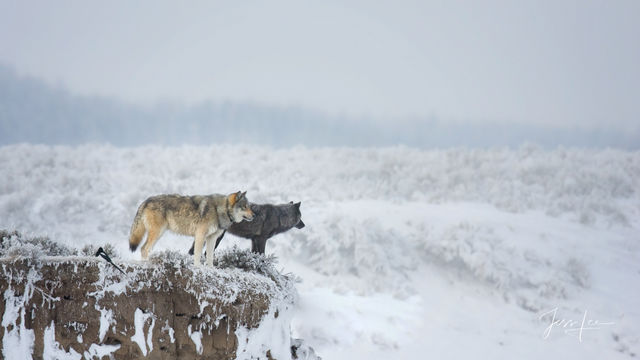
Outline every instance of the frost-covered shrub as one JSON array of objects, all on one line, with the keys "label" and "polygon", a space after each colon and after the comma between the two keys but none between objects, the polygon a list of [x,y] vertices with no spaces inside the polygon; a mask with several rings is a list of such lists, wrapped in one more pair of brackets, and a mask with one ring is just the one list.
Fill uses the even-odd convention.
[{"label": "frost-covered shrub", "polygon": [[373,219],[356,220],[345,216],[329,216],[318,220],[315,232],[293,231],[287,235],[291,238],[282,250],[286,256],[296,258],[323,275],[340,277],[342,278],[329,286],[343,286],[340,291],[367,294],[384,291],[391,291],[394,295],[405,297],[414,293],[407,281],[410,271],[415,270],[422,261],[413,240],[391,229],[386,229]]},{"label": "frost-covered shrub", "polygon": [[566,254],[558,253],[544,249],[549,244],[537,243],[536,235],[523,236],[522,233],[511,235],[498,227],[461,222],[449,226],[439,231],[426,233],[420,245],[421,250],[425,255],[426,260],[456,271],[479,282],[487,284],[508,296],[513,296],[526,303],[526,308],[533,309],[541,304],[531,299],[541,299],[566,298],[572,290],[588,288],[590,284],[590,273],[582,260],[574,257],[566,258]]},{"label": "frost-covered shrub", "polygon": [[151,253],[149,257],[149,261],[153,264],[176,268],[178,269],[193,265],[193,256],[190,256],[183,252],[168,250],[164,251],[156,251]]},{"label": "frost-covered shrub", "polygon": [[422,245],[425,252],[431,261],[438,261],[468,273],[482,281],[486,281],[501,289],[507,289],[511,287],[519,275],[513,265],[506,262],[513,258],[515,249],[507,244],[489,228],[473,225],[466,222],[446,228],[443,233],[429,234]]},{"label": "frost-covered shrub", "polygon": [[34,259],[43,256],[69,256],[74,253],[67,247],[51,240],[46,237],[25,237],[16,231],[11,232],[4,230],[0,230],[0,257],[22,257]]},{"label": "frost-covered shrub", "polygon": [[8,257],[13,258],[18,257],[32,260],[32,261],[44,256],[44,254],[41,248],[32,244],[26,243],[19,246],[10,246],[2,256],[3,257]]},{"label": "frost-covered shrub", "polygon": [[590,274],[585,264],[578,260],[574,258],[570,258],[565,265],[565,269],[567,273],[571,278],[575,284],[583,288],[589,287],[590,281]]},{"label": "frost-covered shrub", "polygon": [[[216,250],[212,266],[219,269],[238,269],[266,276],[277,282],[283,277],[290,277],[280,273],[275,267],[277,260],[274,255],[268,255],[258,254],[235,246],[231,248],[223,250]],[[149,260],[151,264],[179,269],[193,266],[193,256],[180,251],[166,250],[164,251],[155,251],[150,255]],[[205,262],[204,257],[201,257],[201,265]],[[206,265],[202,266],[206,269]]]},{"label": "frost-covered shrub", "polygon": [[276,258],[273,254],[267,255],[255,253],[248,250],[239,249],[236,245],[229,249],[220,251],[215,253],[213,264],[215,267],[223,269],[230,268],[236,268],[257,273],[269,277],[275,281],[282,276],[275,268]]},{"label": "frost-covered shrub", "polygon": [[119,257],[119,253],[113,245],[109,243],[105,243],[105,244],[100,246],[92,244],[85,245],[82,249],[75,251],[75,255],[82,256],[95,256],[99,248],[102,247],[104,252],[111,258],[114,259]]}]

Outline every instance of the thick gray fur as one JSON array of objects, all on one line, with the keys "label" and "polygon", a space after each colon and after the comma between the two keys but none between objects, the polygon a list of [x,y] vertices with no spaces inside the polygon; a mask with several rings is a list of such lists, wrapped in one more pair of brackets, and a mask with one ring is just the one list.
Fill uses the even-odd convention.
[{"label": "thick gray fur", "polygon": [[[251,209],[255,215],[252,221],[244,221],[232,224],[216,241],[215,250],[227,231],[234,235],[252,240],[252,251],[258,253],[264,254],[267,240],[275,235],[289,230],[294,227],[300,229],[306,226],[301,219],[300,202],[296,203],[290,202],[291,203],[278,205],[268,204],[250,204]],[[193,254],[194,248],[193,244],[188,254]]]}]

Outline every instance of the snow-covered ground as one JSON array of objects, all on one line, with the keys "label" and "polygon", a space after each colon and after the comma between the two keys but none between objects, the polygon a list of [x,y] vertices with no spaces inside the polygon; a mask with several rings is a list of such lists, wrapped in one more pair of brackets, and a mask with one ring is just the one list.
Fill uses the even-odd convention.
[{"label": "snow-covered ground", "polygon": [[[15,229],[31,235],[46,235],[69,246],[80,247],[90,243],[111,243],[124,259],[140,257],[128,252],[128,232],[138,204],[150,195],[162,193],[203,194],[248,190],[248,198],[256,203],[301,201],[305,228],[280,235],[267,242],[267,252],[277,254],[280,267],[301,277],[299,308],[293,321],[293,336],[303,338],[324,359],[419,358],[507,358],[620,359],[640,356],[640,153],[612,150],[559,149],[550,151],[529,145],[515,149],[473,150],[457,149],[428,151],[401,147],[378,149],[322,148],[276,149],[254,146],[166,147],[119,148],[105,145],[70,147],[17,145],[0,147],[0,228]],[[165,234],[155,248],[188,251],[192,239]],[[249,242],[227,235],[221,246],[250,246]]]}]

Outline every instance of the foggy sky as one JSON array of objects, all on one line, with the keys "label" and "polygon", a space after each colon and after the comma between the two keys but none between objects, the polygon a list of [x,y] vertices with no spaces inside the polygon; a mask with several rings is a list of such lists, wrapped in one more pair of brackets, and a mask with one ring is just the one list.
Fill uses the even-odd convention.
[{"label": "foggy sky", "polygon": [[276,105],[296,105],[333,113],[385,119],[433,117],[461,123],[493,122],[638,130],[640,118],[640,1],[443,1],[433,2],[403,0],[390,2],[352,1],[254,1],[232,2],[100,1],[0,1],[0,63],[16,69],[19,73],[39,77],[56,86],[65,87],[75,94],[108,96],[138,104],[154,104],[158,102],[247,101]]}]

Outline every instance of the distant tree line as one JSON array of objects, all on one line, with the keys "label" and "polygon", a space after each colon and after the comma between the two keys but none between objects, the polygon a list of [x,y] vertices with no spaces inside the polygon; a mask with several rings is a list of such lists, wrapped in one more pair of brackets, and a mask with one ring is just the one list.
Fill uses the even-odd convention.
[{"label": "distant tree line", "polygon": [[52,87],[37,79],[21,77],[9,68],[0,66],[0,145],[24,142],[48,144],[79,144],[95,142],[126,146],[149,144],[174,145],[189,144],[248,143],[270,145],[281,147],[298,145],[315,146],[379,146],[404,145],[424,148],[464,146],[470,147],[517,146],[525,142],[531,142],[550,147],[561,145],[568,146],[639,148],[640,133],[621,133],[607,130],[553,129],[543,127],[502,124],[461,124],[439,121],[434,118],[373,120],[329,115],[321,112],[295,107],[275,107],[251,103],[231,102],[206,102],[192,106],[162,104],[147,108],[101,97],[75,96],[65,90]]}]

